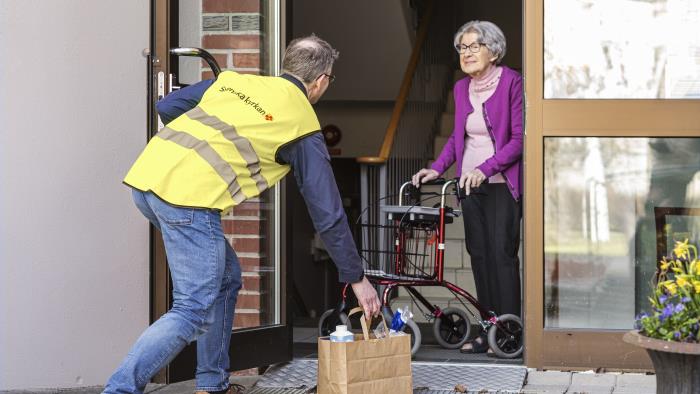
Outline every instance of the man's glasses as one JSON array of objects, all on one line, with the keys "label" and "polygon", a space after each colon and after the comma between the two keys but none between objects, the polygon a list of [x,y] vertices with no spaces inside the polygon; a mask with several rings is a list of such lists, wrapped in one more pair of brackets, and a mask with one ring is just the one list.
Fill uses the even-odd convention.
[{"label": "man's glasses", "polygon": [[481,47],[485,45],[486,44],[475,42],[469,45],[461,44],[456,45],[455,48],[457,50],[459,54],[465,54],[469,49],[469,52],[473,53],[477,53],[479,52]]},{"label": "man's glasses", "polygon": [[334,81],[336,77],[336,76],[332,74],[331,74],[324,73],[320,75],[322,76],[326,76],[328,79],[329,83],[335,82]]}]

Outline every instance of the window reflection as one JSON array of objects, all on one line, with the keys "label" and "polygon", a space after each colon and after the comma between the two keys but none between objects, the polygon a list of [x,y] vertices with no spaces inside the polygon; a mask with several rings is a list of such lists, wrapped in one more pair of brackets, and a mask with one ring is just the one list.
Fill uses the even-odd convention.
[{"label": "window reflection", "polygon": [[696,29],[700,22],[700,1],[694,0],[545,0],[544,17],[544,66],[545,70],[544,95],[546,99],[569,98],[700,98],[700,30]]},{"label": "window reflection", "polygon": [[[247,74],[269,75],[277,72],[273,68],[275,57],[273,42],[276,37],[273,33],[275,2],[268,0],[243,2],[239,0],[223,0],[219,1],[179,1],[178,45],[182,47],[201,47],[213,55],[221,69]],[[266,191],[256,198],[238,205],[222,219],[225,236],[237,254],[242,273],[242,288],[238,294],[233,329],[240,329],[284,323],[280,311],[280,271],[278,265],[275,216],[276,203],[274,188]],[[213,78],[213,73],[207,64],[200,59],[179,57],[176,80],[180,85],[193,84],[201,80]]]},{"label": "window reflection", "polygon": [[[646,307],[657,258],[657,232],[655,212],[662,208],[700,208],[700,138],[570,138],[548,137],[545,141],[545,304],[546,328],[589,328],[628,329],[632,327],[635,314]],[[667,242],[679,237],[697,238],[700,233],[700,216],[688,214],[699,210],[680,209],[683,214],[670,214],[665,216],[666,225],[661,238]]]}]

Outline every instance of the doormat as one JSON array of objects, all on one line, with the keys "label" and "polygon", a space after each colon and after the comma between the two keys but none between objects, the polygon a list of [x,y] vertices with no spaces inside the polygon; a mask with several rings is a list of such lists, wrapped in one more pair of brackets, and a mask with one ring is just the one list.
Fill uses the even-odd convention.
[{"label": "doormat", "polygon": [[[427,393],[445,391],[452,392],[458,384],[471,392],[482,392],[517,393],[522,389],[527,372],[526,367],[522,366],[482,364],[435,363],[426,362],[413,362],[412,367],[414,392],[419,393]],[[300,390],[300,393],[309,392],[316,386],[317,378],[317,360],[301,359],[296,359],[290,362],[276,365],[270,368],[256,383],[255,388],[283,388]],[[260,394],[269,393],[261,390]],[[290,390],[283,393],[291,393]]]}]

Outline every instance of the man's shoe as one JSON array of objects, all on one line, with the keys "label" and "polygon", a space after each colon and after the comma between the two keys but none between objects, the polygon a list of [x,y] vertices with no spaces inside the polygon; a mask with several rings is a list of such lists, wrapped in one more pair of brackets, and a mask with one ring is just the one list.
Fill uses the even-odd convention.
[{"label": "man's shoe", "polygon": [[230,385],[228,389],[220,391],[209,392],[205,391],[196,391],[195,394],[238,394],[243,393],[246,389],[245,387],[239,384],[234,383]]}]

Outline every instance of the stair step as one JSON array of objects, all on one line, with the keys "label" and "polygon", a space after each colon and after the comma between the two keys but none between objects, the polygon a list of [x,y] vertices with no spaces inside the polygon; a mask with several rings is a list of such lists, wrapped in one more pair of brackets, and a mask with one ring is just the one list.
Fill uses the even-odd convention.
[{"label": "stair step", "polygon": [[440,129],[439,136],[445,136],[449,137],[452,133],[454,128],[454,113],[445,112],[441,114],[440,125]]},{"label": "stair step", "polygon": [[424,95],[423,99],[427,102],[438,102],[444,99],[444,83],[449,74],[449,66],[444,64],[437,63],[429,66],[428,75],[435,77],[427,78],[424,87]]},{"label": "stair step", "polygon": [[455,104],[453,90],[450,90],[447,97],[446,102],[446,107],[445,112],[452,114],[456,113],[455,112]]},{"label": "stair step", "polygon": [[[446,179],[451,179],[455,178],[455,166],[453,165],[451,166],[440,176]],[[453,201],[451,201],[450,204],[453,204]]]},{"label": "stair step", "polygon": [[[470,264],[465,268],[451,268],[445,267],[443,271],[443,280],[454,284],[469,292],[473,295],[476,295],[473,274]],[[452,297],[452,293],[447,288],[440,286],[421,286],[416,288],[420,293],[429,299],[443,297]],[[409,293],[402,286],[399,290],[399,296],[404,296],[409,297]],[[465,250],[465,255],[468,257]]]},{"label": "stair step", "polygon": [[436,159],[440,153],[445,145],[449,137],[440,135],[436,137],[434,141],[434,153]]}]

